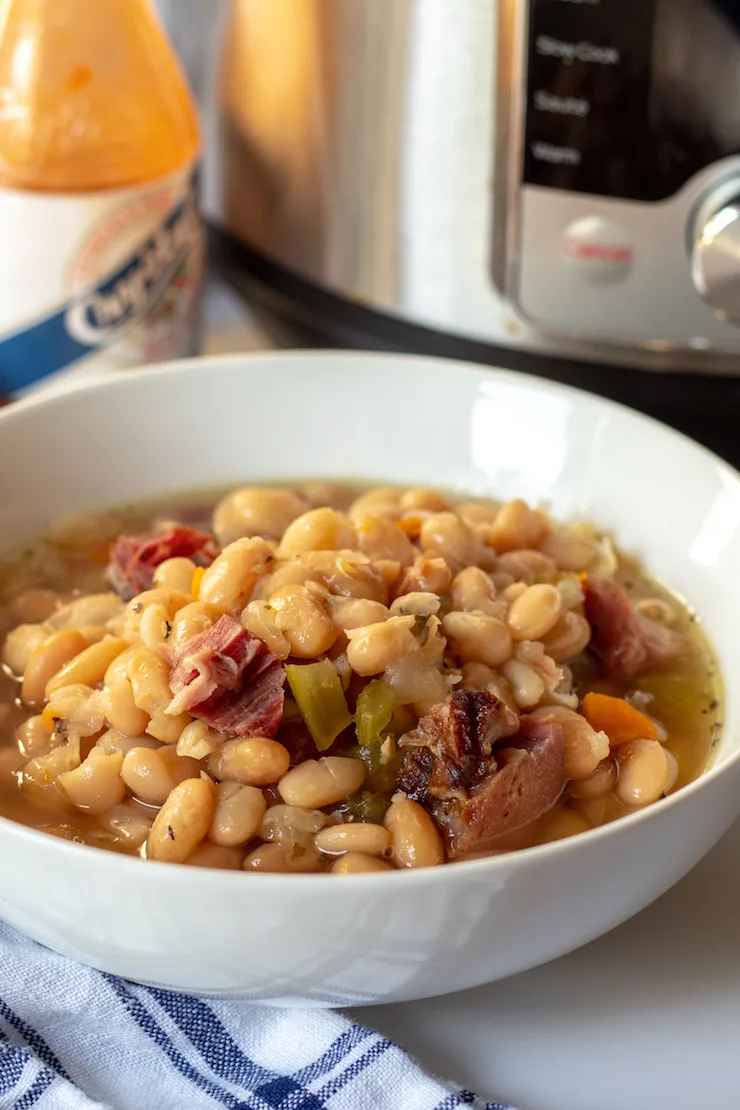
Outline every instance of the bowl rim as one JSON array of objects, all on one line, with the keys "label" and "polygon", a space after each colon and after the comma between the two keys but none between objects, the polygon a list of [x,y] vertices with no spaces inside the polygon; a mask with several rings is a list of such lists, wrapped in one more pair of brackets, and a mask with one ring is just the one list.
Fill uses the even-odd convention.
[{"label": "bowl rim", "polygon": [[[644,428],[675,441],[713,467],[740,490],[740,470],[690,436],[630,406],[574,386],[518,371],[445,357],[345,349],[298,348],[275,351],[258,351],[200,356],[110,372],[90,380],[82,378],[70,382],[67,388],[37,389],[0,410],[0,428],[40,409],[67,405],[80,393],[112,394],[134,382],[158,382],[174,372],[201,377],[213,372],[214,366],[227,373],[259,372],[271,363],[273,372],[305,358],[340,364],[349,360],[374,364],[395,364],[398,369],[420,367],[443,374],[462,374],[548,392],[570,399],[572,403],[618,412]],[[725,721],[712,763],[695,779],[667,797],[625,817],[563,839],[444,866],[445,883],[496,875],[515,866],[525,868],[538,866],[545,860],[580,851],[579,847],[614,838],[623,832],[660,819],[661,815],[710,788],[740,762],[740,748],[718,764],[714,761],[722,746],[726,725]],[[103,854],[123,878],[135,874],[149,883],[188,883],[194,891],[200,887],[242,882],[242,870],[191,867],[160,861],[144,861],[139,857],[66,840],[0,815],[0,835],[14,836],[33,847],[46,845],[66,858],[69,852],[79,862],[96,859],[103,866]],[[284,873],[252,872],[249,881],[270,888],[276,885],[284,889],[297,883],[305,894],[305,883],[337,886],[331,873]],[[397,872],[372,872],[346,875],[341,885],[355,890],[358,884],[372,888],[400,881],[392,876]],[[439,882],[440,867],[405,869],[406,881],[422,885]]]}]

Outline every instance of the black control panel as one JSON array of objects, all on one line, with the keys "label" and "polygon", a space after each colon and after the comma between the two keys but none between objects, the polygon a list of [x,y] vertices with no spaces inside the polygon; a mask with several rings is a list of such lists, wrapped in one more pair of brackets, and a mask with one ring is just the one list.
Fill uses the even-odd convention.
[{"label": "black control panel", "polygon": [[722,97],[722,79],[713,88],[690,66],[710,64],[708,55],[720,41],[724,55],[716,64],[736,63],[740,72],[740,0],[530,0],[524,178],[527,183],[565,190],[652,202],[674,195],[698,170],[740,150],[740,101],[734,109],[737,123],[729,122],[727,98]]}]

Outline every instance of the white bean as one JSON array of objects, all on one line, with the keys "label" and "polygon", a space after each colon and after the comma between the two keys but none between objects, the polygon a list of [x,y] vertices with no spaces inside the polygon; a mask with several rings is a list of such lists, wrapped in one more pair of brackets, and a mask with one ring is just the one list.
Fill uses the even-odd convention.
[{"label": "white bean", "polygon": [[59,731],[60,726],[73,728],[79,736],[84,737],[92,735],[100,731],[104,723],[104,702],[102,692],[83,684],[74,684],[58,688],[52,694],[43,714],[44,721]]},{"label": "white bean", "polygon": [[584,651],[590,641],[591,635],[591,628],[585,617],[578,613],[571,611],[565,611],[550,631],[542,637],[542,641],[549,656],[557,662],[561,662],[573,659]]},{"label": "white bean", "polygon": [[266,600],[254,600],[245,607],[241,614],[241,623],[249,631],[260,639],[276,654],[285,659],[290,655],[291,647],[289,641],[277,625],[277,613]]},{"label": "white bean", "polygon": [[162,805],[174,787],[189,778],[198,778],[200,774],[200,766],[196,760],[178,756],[174,748],[166,747],[153,750],[147,747],[132,747],[124,756],[121,771],[121,777],[133,796],[148,804],[155,805]]},{"label": "white bean", "polygon": [[503,665],[501,669],[504,677],[508,683],[516,705],[520,709],[529,709],[537,705],[545,693],[545,685],[540,675],[531,667],[513,658]]},{"label": "white bean", "polygon": [[638,739],[620,745],[616,752],[619,771],[619,775],[615,791],[618,798],[626,805],[644,806],[656,802],[665,791],[672,770],[665,750],[658,740]]},{"label": "white bean", "polygon": [[327,600],[334,623],[341,630],[346,631],[385,621],[390,614],[389,609],[381,603],[369,599],[337,597],[330,596]]},{"label": "white bean", "polygon": [[243,851],[237,847],[224,847],[208,841],[203,841],[188,858],[186,862],[189,867],[193,866],[211,869],[230,870],[240,870],[243,862]]},{"label": "white bean", "polygon": [[539,578],[554,576],[557,572],[557,563],[537,550],[523,549],[525,550],[512,551],[501,554],[496,561],[496,572],[510,574],[515,581],[523,581],[528,584]]},{"label": "white bean", "polygon": [[434,593],[417,591],[399,596],[393,602],[390,609],[391,615],[409,616],[428,616],[437,615],[441,606],[441,599]]},{"label": "white bean", "polygon": [[116,630],[131,644],[135,644],[140,638],[140,633],[142,617],[149,606],[154,605],[161,605],[167,613],[167,619],[171,620],[178,611],[191,602],[191,594],[162,587],[158,587],[141,593],[132,599],[127,605],[121,620],[116,623]]},{"label": "white bean", "polygon": [[168,745],[176,745],[179,741],[185,728],[193,721],[191,715],[186,712],[172,715],[167,710],[154,712],[145,730],[147,734]]},{"label": "white bean", "polygon": [[355,540],[355,532],[352,523],[346,515],[328,507],[319,507],[304,513],[291,522],[283,533],[277,553],[280,559],[291,559],[306,551],[323,551],[336,550],[353,547]]},{"label": "white bean", "polygon": [[442,627],[445,634],[452,642],[453,647],[462,662],[480,662],[492,668],[497,668],[512,656],[512,638],[507,626],[498,618],[482,613],[450,612],[442,619]]},{"label": "white bean", "polygon": [[179,609],[171,621],[171,630],[168,639],[168,646],[175,650],[182,648],[187,641],[194,636],[209,629],[220,615],[220,611],[199,601],[190,603]]},{"label": "white bean", "polygon": [[312,844],[314,836],[326,825],[329,819],[321,810],[305,808],[278,803],[270,807],[264,815],[259,828],[259,836],[263,841],[307,845]]},{"label": "white bean", "polygon": [[269,537],[277,540],[293,521],[303,513],[307,506],[305,501],[294,492],[285,488],[253,487],[244,487],[231,492],[216,507],[213,519],[213,528],[220,544],[227,545],[243,537]]},{"label": "white bean", "polygon": [[205,571],[199,587],[199,600],[225,612],[240,612],[246,605],[258,580],[271,569],[275,561],[273,545],[263,539],[256,537],[239,539],[228,545]]},{"label": "white bean", "polygon": [[125,786],[120,776],[123,759],[121,752],[106,753],[102,748],[94,746],[79,767],[59,775],[58,783],[73,805],[92,814],[101,814],[120,803],[125,796]]},{"label": "white bean", "polygon": [[43,703],[47,684],[52,677],[58,673],[63,666],[86,648],[86,641],[78,630],[64,629],[53,633],[46,639],[31,654],[25,669],[21,689],[21,698],[28,705],[34,707],[39,706]]},{"label": "white bean", "polygon": [[595,544],[564,529],[554,529],[549,534],[539,545],[541,551],[555,561],[563,570],[575,572],[585,571],[593,561],[597,553]]},{"label": "white bean", "polygon": [[503,505],[496,516],[490,531],[489,541],[498,553],[535,548],[539,546],[547,530],[547,525],[541,514],[531,509],[523,500],[515,499]]},{"label": "white bean", "polygon": [[198,760],[204,759],[217,749],[227,739],[225,735],[210,729],[204,722],[195,719],[184,728],[177,742],[176,751],[179,756],[186,756]]},{"label": "white bean", "polygon": [[398,525],[384,516],[367,515],[354,517],[359,549],[373,561],[379,559],[396,561],[403,566],[410,566],[416,558],[417,550]]},{"label": "white bean", "polygon": [[424,487],[412,487],[404,492],[400,500],[401,508],[406,512],[417,511],[435,513],[447,511],[450,507],[447,497],[438,490]]},{"label": "white bean", "polygon": [[216,779],[236,781],[253,786],[264,786],[276,783],[286,772],[290,764],[290,756],[284,745],[273,739],[262,737],[254,737],[241,740],[237,739],[229,740],[219,746],[208,759],[208,771]]},{"label": "white bean", "polygon": [[146,748],[153,751],[162,748],[161,743],[153,738],[145,736],[128,736],[115,729],[109,729],[97,739],[96,746],[101,747],[107,754],[118,750],[124,757],[132,748]]},{"label": "white bean", "polygon": [[388,856],[391,851],[391,835],[385,827],[376,824],[361,822],[352,822],[324,828],[316,834],[314,843],[318,850],[326,854],[335,855],[350,852],[358,852],[370,856]]},{"label": "white bean", "polygon": [[127,676],[112,684],[106,684],[102,692],[102,709],[110,725],[115,729],[128,736],[138,736],[142,734],[149,723],[149,715],[137,706],[134,697],[133,688]]},{"label": "white bean", "polygon": [[359,789],[365,778],[365,765],[361,760],[345,757],[328,756],[315,760],[307,760],[287,772],[278,782],[278,790],[284,801],[290,805],[311,809],[316,809],[345,800]]},{"label": "white bean", "polygon": [[323,654],[330,649],[337,636],[337,630],[326,608],[320,598],[310,592],[306,586],[294,585],[283,587],[270,596],[269,605],[276,615],[275,622],[277,628],[288,642],[291,654],[300,658],[314,658]]},{"label": "white bean", "polygon": [[208,835],[211,841],[221,846],[232,847],[247,843],[257,832],[266,809],[266,803],[261,789],[233,782],[223,782],[217,787],[216,804]]},{"label": "white bean", "polygon": [[445,852],[441,837],[432,819],[423,807],[402,794],[396,794],[393,799],[384,819],[384,825],[390,834],[392,850],[392,859],[396,866],[402,868],[415,868],[439,865],[445,863]]},{"label": "white bean", "polygon": [[467,566],[475,562],[479,549],[479,541],[474,531],[454,512],[435,513],[425,520],[421,529],[420,540],[422,549],[426,552],[430,551],[444,558],[450,565]]},{"label": "white bean", "polygon": [[171,630],[171,626],[167,609],[162,604],[153,604],[146,607],[142,615],[140,626],[140,633],[141,639],[145,646],[151,649],[155,649],[169,637]]},{"label": "white bean", "polygon": [[577,780],[586,779],[594,773],[601,762],[609,756],[609,740],[605,733],[595,731],[585,718],[573,710],[559,706],[547,706],[535,710],[532,715],[553,720],[562,726],[565,740],[565,778]]},{"label": "white bean", "polygon": [[280,843],[268,843],[260,846],[248,854],[242,866],[244,870],[277,873],[302,873],[315,872],[321,870],[321,856],[314,848]]},{"label": "white bean", "polygon": [[392,870],[390,865],[372,856],[363,853],[351,851],[341,856],[332,864],[331,873],[341,875],[367,873]]},{"label": "white bean", "polygon": [[52,731],[47,728],[41,714],[29,718],[17,727],[15,735],[20,753],[28,760],[33,759],[46,754],[49,750],[54,737]]},{"label": "white bean", "polygon": [[2,661],[14,675],[19,676],[23,675],[34,652],[44,644],[52,634],[53,630],[51,625],[42,623],[20,624],[8,633],[3,644],[2,655]]},{"label": "white bean", "polygon": [[402,512],[401,503],[402,491],[396,487],[388,486],[371,488],[358,497],[351,505],[349,511],[349,516],[353,521],[369,514],[384,516],[394,520],[399,518]]},{"label": "white bean", "polygon": [[208,834],[215,808],[215,791],[212,784],[204,778],[186,780],[174,787],[156,817],[147,841],[147,858],[178,863],[185,863]]},{"label": "white bean", "polygon": [[664,753],[666,757],[668,768],[667,778],[663,788],[663,793],[668,795],[673,789],[679,776],[679,767],[676,758],[668,748],[664,748]]},{"label": "white bean", "polygon": [[142,646],[130,657],[127,668],[127,674],[132,686],[135,705],[151,716],[166,709],[172,699],[172,695],[169,684],[170,667],[166,660],[156,652]]},{"label": "white bean", "polygon": [[73,628],[81,629],[92,626],[104,626],[122,615],[124,610],[124,603],[117,594],[110,592],[91,594],[76,598],[56,610],[49,619],[49,623],[54,629]]},{"label": "white bean", "polygon": [[463,569],[452,582],[451,591],[452,604],[454,609],[467,612],[481,612],[489,615],[500,616],[500,603],[496,603],[496,589],[489,575],[480,568],[471,566]]},{"label": "white bean", "polygon": [[162,587],[180,592],[187,595],[191,594],[194,573],[197,565],[190,559],[183,557],[174,557],[164,561],[155,568],[153,578],[154,587]]},{"label": "white bean", "polygon": [[554,586],[547,584],[536,584],[530,586],[512,602],[507,618],[507,623],[513,638],[519,641],[537,641],[551,631],[560,617],[562,606],[560,594]]},{"label": "white bean", "polygon": [[102,682],[109,665],[129,646],[125,640],[119,637],[107,636],[98,642],[86,647],[60,667],[47,681],[44,694],[49,698],[62,687],[81,684],[92,687]]},{"label": "white bean", "polygon": [[617,770],[615,762],[610,758],[605,758],[599,763],[594,771],[587,777],[569,782],[568,790],[573,798],[585,800],[590,800],[602,797],[610,793],[614,788],[617,778]]},{"label": "white bean", "polygon": [[348,631],[350,640],[347,650],[347,656],[353,670],[359,675],[368,676],[379,674],[389,666],[415,651],[418,647],[418,643],[413,633],[416,618],[412,616],[395,617]]},{"label": "white bean", "polygon": [[115,836],[118,841],[128,849],[138,849],[146,840],[149,834],[153,819],[153,814],[147,812],[141,807],[131,802],[124,802],[114,806],[99,816],[99,824],[110,833]]}]

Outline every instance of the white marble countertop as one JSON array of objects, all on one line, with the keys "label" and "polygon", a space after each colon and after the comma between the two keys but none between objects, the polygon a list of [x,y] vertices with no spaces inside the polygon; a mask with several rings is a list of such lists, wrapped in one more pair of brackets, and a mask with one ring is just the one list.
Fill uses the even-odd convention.
[{"label": "white marble countertop", "polygon": [[[449,1077],[490,1098],[505,1099],[527,1110],[740,1110],[740,822],[689,876],[651,907],[610,934],[557,961],[497,984],[437,999],[356,1011],[354,1016],[404,1044],[427,1069]],[[240,300],[221,283],[212,282],[207,290],[205,354],[270,348],[270,337],[260,329]]]}]

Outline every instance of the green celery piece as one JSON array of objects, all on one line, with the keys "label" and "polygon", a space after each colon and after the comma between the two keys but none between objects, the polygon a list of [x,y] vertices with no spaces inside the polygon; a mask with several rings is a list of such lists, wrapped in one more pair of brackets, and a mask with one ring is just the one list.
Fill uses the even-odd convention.
[{"label": "green celery piece", "polygon": [[370,747],[378,742],[391,720],[395,705],[395,699],[392,691],[384,681],[377,679],[370,682],[358,696],[355,719],[358,742],[361,747]]},{"label": "green celery piece", "polygon": [[329,749],[336,738],[353,720],[348,708],[340,680],[330,660],[325,659],[315,663],[304,665],[285,665],[285,672],[291,691],[308,729],[319,752]]},{"label": "green celery piece", "polygon": [[688,723],[699,713],[706,699],[706,695],[696,690],[687,680],[680,676],[656,675],[648,675],[638,680],[637,688],[651,695],[654,701],[647,706],[647,711],[661,720],[665,719],[667,723]]}]

